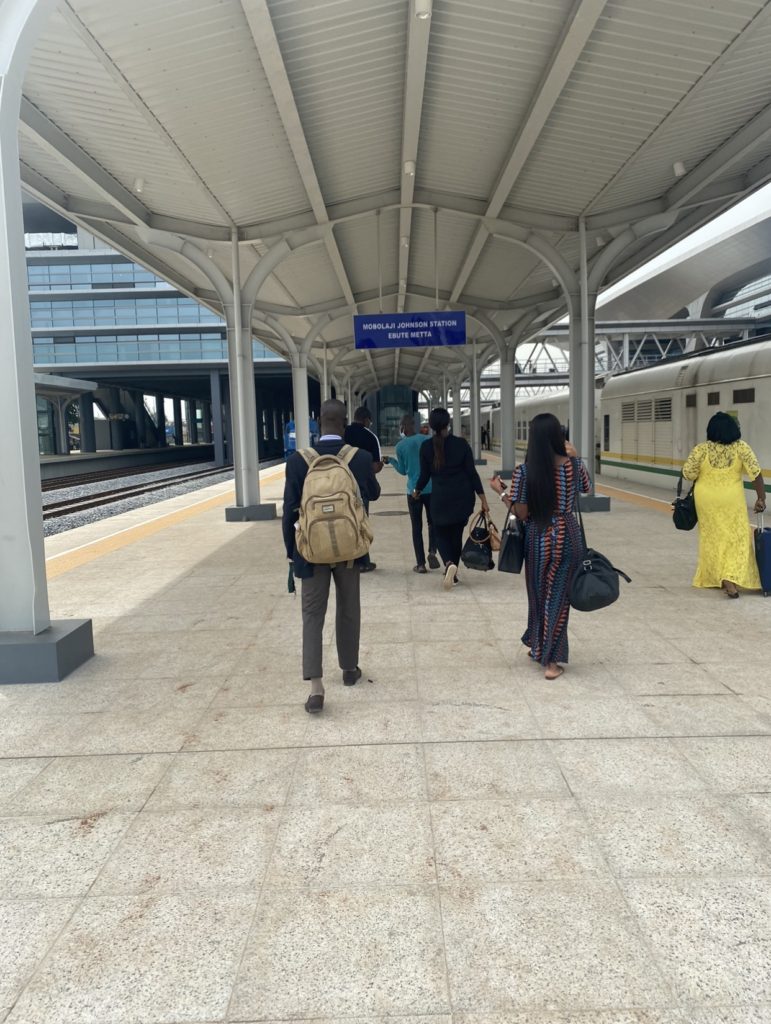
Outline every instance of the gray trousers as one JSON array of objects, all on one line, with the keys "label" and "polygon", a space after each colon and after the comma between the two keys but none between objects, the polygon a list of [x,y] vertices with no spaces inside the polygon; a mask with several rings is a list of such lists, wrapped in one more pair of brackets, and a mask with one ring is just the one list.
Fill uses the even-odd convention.
[{"label": "gray trousers", "polygon": [[335,566],[315,565],[313,577],[301,579],[301,597],[303,628],[303,678],[306,680],[323,677],[322,655],[323,629],[328,603],[331,579],[334,579],[336,596],[336,637],[339,665],[342,670],[355,669],[358,665],[361,614],[360,599],[360,567],[355,563],[350,569],[343,565]]}]

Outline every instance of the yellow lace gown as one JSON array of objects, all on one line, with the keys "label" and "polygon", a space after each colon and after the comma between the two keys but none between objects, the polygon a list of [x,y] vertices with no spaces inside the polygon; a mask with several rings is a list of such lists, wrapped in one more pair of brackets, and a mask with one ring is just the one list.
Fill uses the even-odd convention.
[{"label": "yellow lace gown", "polygon": [[699,532],[699,560],[692,586],[706,588],[721,587],[723,579],[753,591],[761,588],[748,517],[746,499],[742,480],[744,471],[752,481],[760,472],[760,466],[750,446],[741,440],[728,445],[707,442],[697,445],[688,456],[682,471],[684,478],[695,481],[695,495]]}]

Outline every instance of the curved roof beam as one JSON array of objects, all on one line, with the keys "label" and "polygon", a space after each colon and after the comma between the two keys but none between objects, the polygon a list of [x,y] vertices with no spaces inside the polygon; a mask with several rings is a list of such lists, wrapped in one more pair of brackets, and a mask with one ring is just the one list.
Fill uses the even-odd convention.
[{"label": "curved roof beam", "polygon": [[[400,170],[401,180],[399,231],[397,239],[398,253],[397,257],[399,286],[397,302],[397,312],[404,312],[408,274],[413,211],[411,205],[414,194],[416,173],[408,174],[404,171],[408,161],[416,168],[428,52],[431,19],[420,19],[415,16],[414,0],[409,0],[407,13],[408,21],[408,32]],[[394,384],[398,373],[398,354],[395,359]],[[406,245],[401,244],[406,238]]]},{"label": "curved roof beam", "polygon": [[[497,218],[538,140],[542,131],[606,5],[607,0],[575,0],[573,7],[565,21],[562,32],[550,61],[536,89],[527,113],[518,130],[511,149],[499,173],[485,212],[486,217]],[[451,292],[451,301],[456,301],[474,269],[488,238],[487,229],[480,224],[467,252]]]}]

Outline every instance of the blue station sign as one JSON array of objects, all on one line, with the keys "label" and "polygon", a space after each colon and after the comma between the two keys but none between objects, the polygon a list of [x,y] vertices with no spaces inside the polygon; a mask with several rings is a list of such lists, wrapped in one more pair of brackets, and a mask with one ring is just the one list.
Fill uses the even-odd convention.
[{"label": "blue station sign", "polygon": [[464,311],[362,315],[353,315],[355,349],[377,349],[403,347],[423,347],[461,345],[466,344],[466,320]]}]

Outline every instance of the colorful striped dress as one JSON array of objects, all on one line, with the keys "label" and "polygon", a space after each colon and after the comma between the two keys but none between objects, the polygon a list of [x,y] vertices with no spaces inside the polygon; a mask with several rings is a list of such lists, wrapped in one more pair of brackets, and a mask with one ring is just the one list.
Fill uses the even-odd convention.
[{"label": "colorful striped dress", "polygon": [[[528,626],[521,640],[530,650],[530,657],[545,666],[552,662],[566,663],[568,659],[569,586],[583,551],[578,521],[574,513],[577,486],[583,494],[590,489],[590,480],[585,465],[570,460],[555,467],[557,500],[555,511],[548,526],[540,527],[529,521],[526,528],[525,570],[528,598]],[[511,494],[513,502],[527,504],[527,479],[526,464],[521,464],[513,475]],[[576,464],[580,468],[576,480]]]}]

